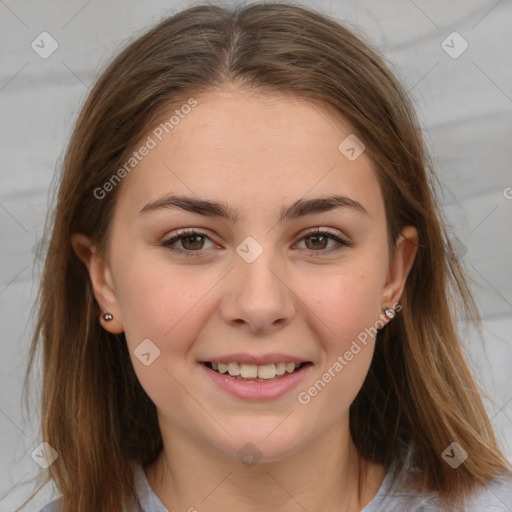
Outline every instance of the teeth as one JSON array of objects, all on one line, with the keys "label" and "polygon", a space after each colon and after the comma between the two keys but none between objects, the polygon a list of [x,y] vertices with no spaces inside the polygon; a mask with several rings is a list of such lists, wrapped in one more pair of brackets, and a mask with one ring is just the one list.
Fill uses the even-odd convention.
[{"label": "teeth", "polygon": [[[257,369],[258,377],[260,378],[267,379],[271,379],[275,377],[276,375],[276,368],[274,364],[270,364],[266,365],[258,366]],[[293,363],[293,364],[295,368],[295,364]]]},{"label": "teeth", "polygon": [[229,375],[234,376],[240,375],[241,371],[240,365],[238,363],[234,362],[231,362],[227,364],[227,370],[229,374]]},{"label": "teeth", "polygon": [[279,376],[283,376],[286,371],[286,363],[280,362],[275,365],[276,369],[276,374]]},{"label": "teeth", "polygon": [[226,373],[234,377],[239,376],[246,379],[254,379],[258,378],[263,379],[272,379],[277,376],[281,376],[286,373],[291,373],[300,365],[293,362],[281,362],[274,364],[259,365],[245,364],[241,364],[234,362],[228,363],[212,363],[212,368],[222,374]]},{"label": "teeth", "polygon": [[286,370],[288,373],[292,373],[294,371],[295,367],[295,363],[287,363],[286,366]]},{"label": "teeth", "polygon": [[244,378],[248,379],[253,378],[257,378],[258,374],[258,365],[242,364],[240,366],[240,375]]}]

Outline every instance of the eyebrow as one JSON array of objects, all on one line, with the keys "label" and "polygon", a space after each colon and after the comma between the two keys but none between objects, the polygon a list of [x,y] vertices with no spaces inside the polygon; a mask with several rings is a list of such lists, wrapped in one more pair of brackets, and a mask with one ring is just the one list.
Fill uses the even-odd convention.
[{"label": "eyebrow", "polygon": [[[226,203],[204,199],[171,194],[145,205],[139,213],[139,215],[161,210],[178,208],[190,212],[210,217],[218,217],[237,222],[239,216],[239,212]],[[281,209],[279,222],[298,218],[306,215],[319,213],[341,208],[347,208],[362,214],[369,216],[368,212],[361,203],[348,197],[339,195],[330,195],[325,197],[315,198],[306,200],[302,199],[297,200],[291,206],[286,206]]]}]

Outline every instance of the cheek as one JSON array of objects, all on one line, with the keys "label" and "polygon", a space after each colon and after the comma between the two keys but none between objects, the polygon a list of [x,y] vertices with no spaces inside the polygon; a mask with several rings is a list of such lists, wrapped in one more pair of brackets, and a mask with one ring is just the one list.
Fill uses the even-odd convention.
[{"label": "cheek", "polygon": [[193,339],[194,326],[198,326],[197,315],[201,309],[200,304],[201,299],[215,283],[205,274],[203,279],[197,279],[197,270],[194,266],[186,267],[171,267],[168,262],[153,258],[151,261],[142,254],[138,256],[134,254],[120,262],[117,275],[119,284],[116,288],[128,345],[132,350],[145,338],[153,339],[157,345],[170,351],[182,350],[179,339]]},{"label": "cheek", "polygon": [[[139,382],[156,406],[164,410],[170,407],[184,407],[182,386],[187,384],[189,366],[186,360],[203,325],[200,316],[204,315],[204,297],[215,284],[215,280],[205,274],[202,279],[197,279],[197,267],[193,278],[194,267],[177,269],[154,259],[150,261],[142,256],[132,255],[118,266],[118,285],[117,289],[126,340],[132,363]],[[145,362],[143,354],[149,353]]]},{"label": "cheek", "polygon": [[374,262],[371,266],[361,258],[358,265],[348,265],[341,271],[323,280],[323,287],[316,287],[313,293],[309,290],[307,306],[322,320],[316,322],[318,330],[315,334],[321,342],[323,355],[319,370],[321,382],[311,384],[315,387],[311,391],[313,396],[326,386],[326,393],[322,392],[322,398],[316,401],[315,407],[335,401],[338,407],[333,407],[333,416],[347,409],[357,394],[365,379],[373,356],[376,329],[380,324],[375,325],[380,316],[380,309],[382,278],[382,269]]},{"label": "cheek", "polygon": [[359,272],[340,276],[330,280],[327,290],[320,296],[310,295],[310,305],[315,304],[314,311],[323,321],[317,323],[319,330],[316,334],[321,341],[323,356],[314,377],[302,387],[297,396],[298,402],[306,407],[312,417],[322,416],[327,423],[336,422],[341,415],[346,413],[361,388],[369,370],[374,350],[376,330],[375,323],[378,319],[380,306],[379,281],[376,274]]},{"label": "cheek", "polygon": [[331,335],[324,338],[335,346],[341,344],[341,348],[366,328],[374,325],[379,316],[381,293],[381,279],[377,272],[368,270],[356,269],[348,271],[342,274],[330,276],[321,289],[319,288],[312,292],[310,288],[306,296],[309,304],[324,322],[327,332]]}]

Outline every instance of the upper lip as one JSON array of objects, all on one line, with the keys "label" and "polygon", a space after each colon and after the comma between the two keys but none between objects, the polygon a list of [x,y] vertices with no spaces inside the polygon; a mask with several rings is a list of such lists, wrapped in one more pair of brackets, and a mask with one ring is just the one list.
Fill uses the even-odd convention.
[{"label": "upper lip", "polygon": [[306,359],[293,355],[281,353],[276,353],[257,356],[244,353],[237,354],[233,354],[222,356],[217,356],[199,361],[203,363],[209,362],[212,363],[227,363],[234,362],[242,364],[262,365],[283,362],[294,362],[300,364],[300,363],[311,362]]}]

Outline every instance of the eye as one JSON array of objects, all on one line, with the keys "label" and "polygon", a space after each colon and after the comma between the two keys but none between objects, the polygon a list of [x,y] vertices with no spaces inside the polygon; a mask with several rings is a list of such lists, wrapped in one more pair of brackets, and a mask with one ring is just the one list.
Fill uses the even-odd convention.
[{"label": "eye", "polygon": [[[205,233],[191,229],[181,229],[177,234],[166,241],[162,242],[162,246],[166,247],[172,252],[180,253],[186,256],[199,256],[204,246],[205,240],[211,240]],[[184,249],[178,249],[174,247],[175,242],[180,242]]]},{"label": "eye", "polygon": [[[315,230],[308,233],[300,241],[305,241],[306,247],[314,253],[320,253],[318,254],[311,254],[315,257],[331,254],[351,245],[351,244],[333,233],[326,231],[321,231],[321,228],[316,228]],[[330,239],[336,242],[330,249],[326,250],[327,244]]]},{"label": "eye", "polygon": [[[164,241],[161,245],[167,248],[172,252],[180,254],[189,257],[193,257],[200,256],[206,240],[212,242],[213,246],[217,246],[205,233],[192,229],[181,229],[175,235],[169,239]],[[305,241],[307,249],[312,253],[320,253],[310,255],[317,257],[331,254],[351,245],[351,244],[333,233],[326,231],[321,231],[319,227],[305,235],[300,241]],[[329,240],[336,241],[335,246],[325,250]],[[177,242],[181,243],[182,249],[174,247]]]}]

